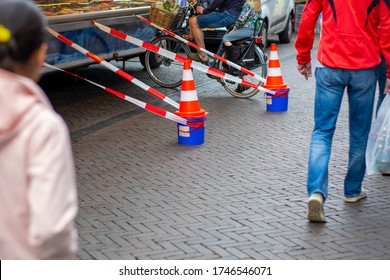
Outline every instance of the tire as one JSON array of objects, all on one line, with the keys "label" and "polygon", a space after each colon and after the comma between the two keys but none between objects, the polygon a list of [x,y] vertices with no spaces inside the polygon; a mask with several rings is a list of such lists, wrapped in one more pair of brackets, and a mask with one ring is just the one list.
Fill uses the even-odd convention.
[{"label": "tire", "polygon": [[261,48],[263,52],[266,48],[267,48],[269,44],[268,37],[268,26],[266,21],[264,20],[263,24],[262,25],[261,35],[262,37],[262,44],[261,42],[262,47]]},{"label": "tire", "polygon": [[280,43],[286,43],[284,44],[290,43],[292,37],[293,29],[293,19],[291,14],[290,14],[286,25],[285,28],[282,33],[279,34],[279,39]]},{"label": "tire", "polygon": [[[227,92],[233,96],[239,98],[249,98],[257,94],[259,90],[252,88],[244,88],[239,84],[235,82],[224,79],[220,79],[221,83],[224,87]],[[259,64],[256,68],[249,70],[265,79],[267,74],[267,65],[263,51],[257,46],[255,46],[255,55],[257,56],[257,60]],[[239,78],[243,78],[247,81],[257,85],[262,86],[263,82],[259,81],[258,79],[248,75],[241,72],[238,75]],[[218,60],[218,69],[225,72],[226,70],[226,64]],[[224,51],[221,56],[226,58],[226,54]],[[239,89],[240,86],[243,90],[241,93]]]},{"label": "tire", "polygon": [[[183,64],[179,62],[170,59],[163,56],[150,51],[145,51],[145,67],[148,74],[153,81],[157,84],[163,87],[170,88],[174,88],[180,86],[181,84],[183,69]],[[163,35],[155,38],[151,43],[161,48],[166,49],[172,52],[180,55],[186,57],[190,51],[188,46],[175,38],[167,35]]]},{"label": "tire", "polygon": [[145,52],[141,54],[140,53],[139,58],[140,62],[143,67],[145,68]]}]

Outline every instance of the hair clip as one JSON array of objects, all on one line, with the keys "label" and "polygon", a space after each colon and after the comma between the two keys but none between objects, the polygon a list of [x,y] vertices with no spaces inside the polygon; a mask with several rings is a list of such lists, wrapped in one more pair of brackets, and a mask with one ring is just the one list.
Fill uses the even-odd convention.
[{"label": "hair clip", "polygon": [[11,37],[11,31],[4,26],[0,24],[0,43],[8,43],[10,41]]}]

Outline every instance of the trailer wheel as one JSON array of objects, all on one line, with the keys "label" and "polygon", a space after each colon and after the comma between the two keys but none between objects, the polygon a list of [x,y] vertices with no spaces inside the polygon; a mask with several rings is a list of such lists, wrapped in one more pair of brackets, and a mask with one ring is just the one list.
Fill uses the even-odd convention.
[{"label": "trailer wheel", "polygon": [[143,67],[145,68],[145,52],[141,54],[140,53],[139,58],[140,62]]},{"label": "trailer wheel", "polygon": [[153,52],[147,51],[145,52],[139,56],[140,62],[143,67],[146,68],[146,53],[149,52],[148,57],[149,55],[149,64],[151,69],[155,69],[159,67],[161,63],[162,62],[157,61],[157,59]]}]

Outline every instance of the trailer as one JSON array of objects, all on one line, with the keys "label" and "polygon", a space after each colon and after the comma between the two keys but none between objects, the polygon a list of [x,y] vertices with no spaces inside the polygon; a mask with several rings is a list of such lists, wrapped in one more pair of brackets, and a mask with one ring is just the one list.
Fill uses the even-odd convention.
[{"label": "trailer", "polygon": [[[141,40],[150,42],[156,34],[156,29],[140,20],[135,16],[140,15],[148,17],[151,4],[157,1],[155,0],[132,1],[128,0],[87,0],[82,1],[66,0],[44,0],[40,1],[35,1],[38,7],[42,9],[47,19],[49,27],[84,48],[108,61],[113,60],[125,60],[145,54],[145,50],[135,45],[118,39],[100,30],[93,25],[90,21],[94,20],[137,38]],[[48,46],[49,46],[45,61],[47,63],[62,69],[68,69],[93,64],[94,62],[81,53],[62,42],[49,34]],[[55,70],[47,67],[43,67],[42,74],[47,74]]]}]

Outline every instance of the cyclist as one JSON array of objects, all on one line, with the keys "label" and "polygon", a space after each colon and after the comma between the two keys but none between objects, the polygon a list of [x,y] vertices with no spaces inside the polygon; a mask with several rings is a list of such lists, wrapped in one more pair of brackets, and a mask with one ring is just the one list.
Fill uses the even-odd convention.
[{"label": "cyclist", "polygon": [[234,50],[233,46],[232,41],[240,40],[251,37],[253,34],[255,29],[260,30],[260,22],[256,20],[261,16],[261,0],[247,0],[244,5],[240,14],[232,30],[227,34],[223,36],[222,41],[224,44],[228,59],[234,62]]},{"label": "cyclist", "polygon": [[[227,27],[235,23],[242,9],[245,0],[213,0],[209,6],[205,9],[199,6],[199,1],[197,8],[198,16],[191,17],[189,21],[191,34],[196,44],[200,46],[201,48],[205,48],[204,37],[203,33],[202,28],[210,28]],[[204,64],[208,64],[208,57],[206,53],[200,51],[197,53],[192,53],[188,54],[188,57],[193,60],[204,63]]]},{"label": "cyclist", "polygon": [[[247,0],[244,5],[240,14],[232,30],[227,34],[223,36],[222,40],[227,55],[227,59],[233,62],[236,62],[240,55],[240,48],[235,48],[231,42],[251,37],[254,33],[254,30],[260,30],[260,23],[257,19],[261,17],[261,0]],[[243,86],[239,83],[235,91],[239,93],[244,91],[250,87]]]}]

